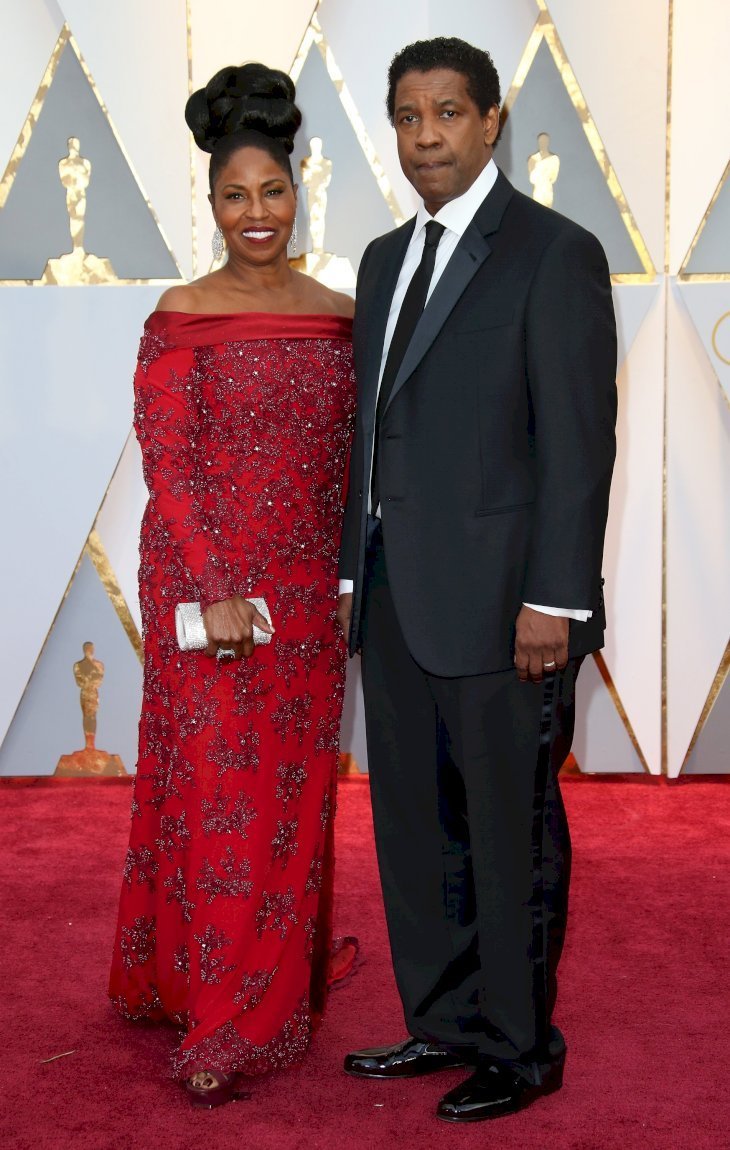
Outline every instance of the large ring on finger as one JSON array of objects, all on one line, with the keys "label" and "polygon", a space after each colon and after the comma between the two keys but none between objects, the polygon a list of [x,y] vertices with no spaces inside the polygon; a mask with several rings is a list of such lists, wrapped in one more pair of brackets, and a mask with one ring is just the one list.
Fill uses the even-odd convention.
[{"label": "large ring on finger", "polygon": [[556,667],[556,661],[552,661],[543,663],[543,668],[547,670],[552,669]]},{"label": "large ring on finger", "polygon": [[235,659],[235,651],[231,648],[227,648],[219,647],[216,653],[216,657],[218,661],[226,661],[231,659]]}]

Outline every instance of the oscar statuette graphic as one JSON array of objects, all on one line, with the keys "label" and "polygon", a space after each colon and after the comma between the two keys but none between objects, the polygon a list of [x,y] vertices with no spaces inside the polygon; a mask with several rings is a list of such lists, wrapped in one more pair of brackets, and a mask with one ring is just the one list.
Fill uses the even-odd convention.
[{"label": "oscar statuette graphic", "polygon": [[301,177],[307,196],[307,205],[312,251],[290,261],[292,267],[309,275],[335,290],[344,290],[355,287],[356,277],[350,261],[326,251],[324,246],[328,189],[332,178],[333,162],[323,154],[323,140],[319,137],[312,137],[309,142],[311,154],[301,161]]},{"label": "oscar statuette graphic", "polygon": [[546,132],[540,132],[537,138],[539,150],[528,157],[527,163],[530,182],[533,187],[532,199],[547,207],[552,207],[554,198],[554,186],[558,178],[560,166],[560,157],[550,151],[550,135]]},{"label": "oscar statuette graphic", "polygon": [[87,193],[91,179],[92,163],[80,153],[80,140],[72,136],[68,140],[68,154],[59,161],[59,178],[66,194],[66,208],[69,219],[72,251],[48,261],[40,282],[44,284],[66,286],[77,284],[98,284],[115,281],[116,276],[110,261],[87,252],[84,247],[84,239]]},{"label": "oscar statuette graphic", "polygon": [[97,717],[99,706],[99,692],[104,676],[104,664],[95,658],[93,642],[84,642],[83,647],[83,658],[73,664],[73,673],[80,692],[80,701],[85,745],[83,749],[61,757],[55,771],[55,776],[62,777],[93,776],[125,776],[127,772],[119,756],[96,748]]}]

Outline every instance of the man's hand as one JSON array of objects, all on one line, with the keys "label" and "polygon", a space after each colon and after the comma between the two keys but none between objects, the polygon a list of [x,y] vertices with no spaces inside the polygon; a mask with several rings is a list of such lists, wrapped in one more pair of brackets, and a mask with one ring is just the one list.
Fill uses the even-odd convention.
[{"label": "man's hand", "polygon": [[523,606],[516,620],[515,663],[519,679],[523,682],[541,682],[545,673],[551,674],[566,667],[568,659],[568,646],[569,622],[567,618],[554,616],[536,611],[529,607]]},{"label": "man's hand", "polygon": [[219,648],[232,650],[235,654],[235,658],[249,657],[254,653],[253,625],[270,634],[274,634],[274,629],[251,603],[238,594],[229,599],[211,604],[203,614],[203,621],[209,642],[205,653],[214,658]]},{"label": "man's hand", "polygon": [[342,630],[345,639],[349,640],[353,601],[353,594],[349,592],[340,595],[337,611],[337,620]]}]

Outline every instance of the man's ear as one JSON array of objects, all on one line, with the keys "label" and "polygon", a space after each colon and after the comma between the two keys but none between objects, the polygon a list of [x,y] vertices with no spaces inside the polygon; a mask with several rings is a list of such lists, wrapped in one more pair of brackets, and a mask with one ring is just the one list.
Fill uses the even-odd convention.
[{"label": "man's ear", "polygon": [[485,144],[491,147],[494,143],[499,133],[500,123],[500,111],[498,105],[492,105],[488,110],[483,119],[484,138]]}]

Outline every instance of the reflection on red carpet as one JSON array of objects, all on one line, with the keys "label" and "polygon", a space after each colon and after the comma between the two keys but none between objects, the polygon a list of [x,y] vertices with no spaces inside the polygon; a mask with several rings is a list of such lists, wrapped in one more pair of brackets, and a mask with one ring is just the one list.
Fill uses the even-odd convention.
[{"label": "reflection on red carpet", "polygon": [[730,920],[730,785],[700,781],[681,786],[569,779],[563,787],[574,833],[574,873],[571,920],[563,965],[558,1016],[569,1046],[565,1088],[520,1115],[467,1129],[445,1127],[432,1116],[439,1095],[460,1080],[458,1071],[411,1082],[357,1082],[341,1073],[341,1057],[349,1049],[401,1039],[403,1026],[389,961],[375,868],[367,782],[347,779],[340,784],[336,934],[358,936],[362,956],[352,976],[331,996],[328,1012],[304,1066],[251,1083],[251,1099],[209,1113],[192,1111],[179,1086],[165,1077],[172,1030],[130,1025],[114,1015],[105,994],[121,867],[127,838],[130,791],[126,784],[91,782],[1,786],[0,892],[4,906],[0,956],[4,1012],[0,1139],[7,1150],[349,1150],[478,1147],[512,1150],[712,1150],[728,1145],[730,1110],[726,1080],[730,1004],[726,968]]}]

